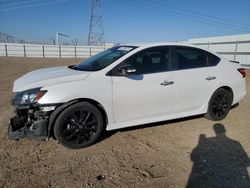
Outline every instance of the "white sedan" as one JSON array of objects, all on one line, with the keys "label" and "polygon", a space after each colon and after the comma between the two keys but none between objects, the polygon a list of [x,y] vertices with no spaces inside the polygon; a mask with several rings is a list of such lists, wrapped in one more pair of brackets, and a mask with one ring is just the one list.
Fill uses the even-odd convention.
[{"label": "white sedan", "polygon": [[83,148],[95,143],[103,130],[110,130],[191,116],[203,114],[209,119],[217,121],[225,118],[232,106],[238,104],[246,94],[245,81],[246,72],[237,62],[229,61],[215,53],[195,46],[177,43],[162,43],[160,44],[126,45],[115,46],[96,55],[77,65],[42,69],[31,72],[21,77],[14,83],[12,103],[16,109],[16,115],[11,120],[8,133],[10,139],[18,139],[26,137],[33,139],[47,139],[53,136],[64,146],[70,148]]}]

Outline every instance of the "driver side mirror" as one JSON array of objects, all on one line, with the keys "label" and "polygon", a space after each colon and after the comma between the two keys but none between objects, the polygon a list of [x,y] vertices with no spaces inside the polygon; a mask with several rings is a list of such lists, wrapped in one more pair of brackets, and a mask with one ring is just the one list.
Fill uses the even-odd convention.
[{"label": "driver side mirror", "polygon": [[127,65],[121,65],[123,66],[119,67],[118,71],[120,76],[128,76],[136,74],[136,72],[137,72],[135,67],[129,64],[125,64]]}]

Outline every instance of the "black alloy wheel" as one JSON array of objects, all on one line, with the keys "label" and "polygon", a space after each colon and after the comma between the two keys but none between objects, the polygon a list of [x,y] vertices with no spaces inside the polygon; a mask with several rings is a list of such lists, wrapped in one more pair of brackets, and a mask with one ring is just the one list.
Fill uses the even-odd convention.
[{"label": "black alloy wheel", "polygon": [[80,102],[82,103],[77,103],[70,106],[63,111],[58,117],[55,124],[54,129],[55,136],[60,143],[66,147],[74,149],[87,147],[93,144],[97,140],[101,133],[103,128],[103,118],[101,113],[96,107],[89,103],[85,102]]},{"label": "black alloy wheel", "polygon": [[230,109],[232,102],[232,98],[230,94],[227,90],[220,88],[213,94],[210,100],[207,114],[205,115],[208,119],[216,121],[219,121],[225,118],[227,115]]}]

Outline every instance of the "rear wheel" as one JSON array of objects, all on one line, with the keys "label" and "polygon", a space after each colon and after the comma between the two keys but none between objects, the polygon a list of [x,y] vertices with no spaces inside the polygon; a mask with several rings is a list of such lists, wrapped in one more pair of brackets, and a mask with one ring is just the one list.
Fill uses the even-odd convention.
[{"label": "rear wheel", "polygon": [[212,96],[209,102],[208,110],[206,115],[204,116],[207,118],[214,121],[219,121],[225,118],[227,115],[230,109],[232,102],[232,98],[229,92],[226,90],[222,88],[221,88],[217,90],[216,90],[214,94]]},{"label": "rear wheel", "polygon": [[70,106],[61,113],[58,117],[55,123],[54,130],[55,136],[58,141],[65,147],[75,149],[79,148],[83,148],[94,144],[100,135],[103,129],[103,118],[101,113],[96,107],[91,104],[87,102],[79,102],[81,103],[74,104]]}]

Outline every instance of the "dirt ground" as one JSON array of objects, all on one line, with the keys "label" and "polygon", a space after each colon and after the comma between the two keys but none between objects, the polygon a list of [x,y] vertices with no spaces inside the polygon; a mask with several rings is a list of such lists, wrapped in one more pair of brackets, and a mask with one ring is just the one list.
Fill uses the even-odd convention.
[{"label": "dirt ground", "polygon": [[6,134],[9,120],[12,114],[13,109],[10,104],[12,85],[14,80],[28,71],[44,67],[75,64],[81,60],[69,59],[41,59],[5,58],[1,57],[0,62],[0,187],[112,187],[197,187],[250,187],[250,168],[250,72],[248,72],[247,83],[248,94],[238,107],[231,110],[227,118],[220,122],[213,122],[201,117],[197,117],[158,123],[106,133],[98,143],[90,147],[79,150],[68,150],[51,138],[48,142],[34,141],[25,139],[18,141],[9,141]]}]

